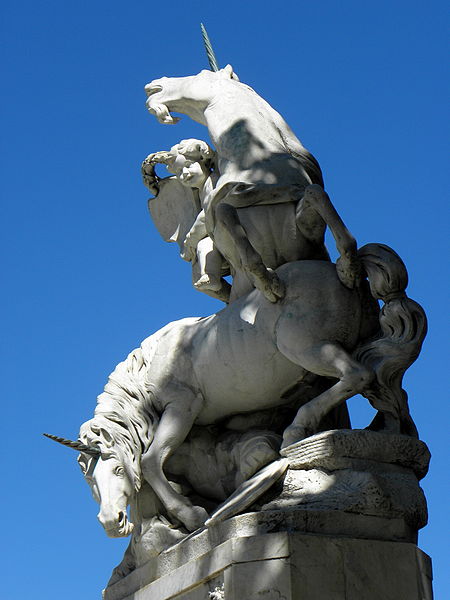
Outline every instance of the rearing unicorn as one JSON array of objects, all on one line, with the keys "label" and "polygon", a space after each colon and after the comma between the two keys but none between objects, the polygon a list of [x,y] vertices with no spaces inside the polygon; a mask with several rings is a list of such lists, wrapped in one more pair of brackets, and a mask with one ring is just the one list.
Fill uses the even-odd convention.
[{"label": "rearing unicorn", "polygon": [[[340,271],[341,281],[350,288],[358,275],[353,267],[357,247],[323,190],[323,181],[320,168],[314,157],[306,150],[279,113],[275,110],[251,88],[239,81],[229,65],[216,72],[205,70],[194,76],[156,79],[145,86],[148,110],[163,124],[173,124],[179,120],[171,112],[179,112],[206,126],[217,153],[219,178],[215,187],[205,201],[206,228],[220,250],[236,271],[243,270],[252,282],[270,301],[275,302],[284,295],[283,285],[273,270],[282,264],[296,260],[315,259],[329,260],[324,243],[325,226],[329,226],[336,240],[339,252],[342,258]],[[271,228],[282,222],[287,223],[286,231],[271,232]],[[317,184],[309,188],[309,198],[304,198],[305,189],[312,184]],[[286,235],[291,235],[293,239],[286,244]],[[251,290],[242,288],[238,296]],[[292,219],[286,216],[286,211],[291,211]]]}]

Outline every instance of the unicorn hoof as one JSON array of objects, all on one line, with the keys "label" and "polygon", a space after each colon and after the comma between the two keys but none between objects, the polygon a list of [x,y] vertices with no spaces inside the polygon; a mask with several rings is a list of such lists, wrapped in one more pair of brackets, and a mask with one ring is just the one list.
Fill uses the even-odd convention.
[{"label": "unicorn hoof", "polygon": [[285,294],[285,286],[276,273],[270,269],[265,269],[263,274],[261,274],[257,277],[252,277],[256,288],[258,288],[269,302],[274,303],[284,298]]},{"label": "unicorn hoof", "polygon": [[289,426],[285,431],[283,435],[283,440],[281,446],[281,450],[304,439],[308,436],[306,429],[302,427],[296,426]]},{"label": "unicorn hoof", "polygon": [[209,517],[209,515],[205,509],[199,506],[193,506],[182,512],[185,514],[179,514],[178,516],[185,526],[188,531],[192,532],[204,526],[205,522]]},{"label": "unicorn hoof", "polygon": [[357,257],[352,257],[340,256],[336,262],[336,269],[339,279],[343,285],[350,289],[354,289],[358,284],[361,278],[361,266]]},{"label": "unicorn hoof", "polygon": [[269,269],[270,276],[271,280],[271,290],[273,294],[276,298],[276,300],[280,300],[284,298],[286,291],[285,286],[283,282],[276,273]]}]

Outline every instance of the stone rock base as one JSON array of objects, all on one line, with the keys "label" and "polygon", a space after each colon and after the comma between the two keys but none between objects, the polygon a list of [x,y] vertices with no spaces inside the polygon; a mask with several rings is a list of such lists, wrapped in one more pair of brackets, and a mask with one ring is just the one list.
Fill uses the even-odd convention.
[{"label": "stone rock base", "polygon": [[212,516],[208,525],[189,535],[157,556],[142,560],[134,570],[120,579],[114,576],[104,593],[104,600],[432,600],[430,558],[417,548],[417,531],[426,524],[427,516],[426,501],[418,482],[427,472],[430,455],[425,443],[407,436],[360,430],[334,430],[317,434],[283,449],[282,453],[288,463],[288,471],[250,506],[243,490],[237,492],[217,512],[224,511],[231,501],[236,514],[248,508],[252,511],[223,520]]},{"label": "stone rock base", "polygon": [[197,556],[195,537],[186,540],[141,567],[122,580],[105,590],[104,600],[432,600],[431,575],[431,560],[413,543],[360,539],[281,531],[279,532],[232,538],[218,545],[203,540],[203,549],[209,546],[209,550]]}]

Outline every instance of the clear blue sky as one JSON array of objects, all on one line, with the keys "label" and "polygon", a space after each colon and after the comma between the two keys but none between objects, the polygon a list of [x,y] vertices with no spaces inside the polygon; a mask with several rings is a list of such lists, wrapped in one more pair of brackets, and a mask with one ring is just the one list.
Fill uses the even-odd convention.
[{"label": "clear blue sky", "polygon": [[[252,86],[278,110],[321,163],[330,196],[359,243],[380,242],[393,246],[405,260],[410,274],[409,295],[425,307],[431,326],[421,357],[408,373],[405,382],[417,427],[433,453],[431,471],[423,483],[429,503],[430,523],[420,535],[419,545],[434,558],[436,599],[445,598],[446,565],[445,530],[448,502],[446,441],[448,437],[447,402],[443,384],[448,368],[443,359],[448,340],[444,241],[448,228],[444,187],[445,91],[444,1],[426,3],[415,0],[274,2],[120,2],[116,0],[20,2],[3,1],[1,36],[6,65],[1,80],[2,205],[3,335],[1,364],[3,370],[3,551],[2,600],[95,600],[124,552],[126,542],[107,538],[96,519],[97,508],[75,462],[75,454],[41,437],[43,431],[76,438],[80,424],[92,416],[96,399],[113,367],[145,337],[173,319],[214,312],[220,305],[191,289],[189,267],[159,237],[146,212],[147,193],[140,180],[140,162],[149,152],[164,149],[186,137],[205,137],[205,132],[186,118],[174,128],[160,125],[145,112],[143,84],[162,75],[192,75],[207,66],[200,38],[199,21],[206,24],[221,66],[230,61],[242,80]],[[371,418],[366,401],[358,398],[349,404],[356,426],[365,426]]]}]

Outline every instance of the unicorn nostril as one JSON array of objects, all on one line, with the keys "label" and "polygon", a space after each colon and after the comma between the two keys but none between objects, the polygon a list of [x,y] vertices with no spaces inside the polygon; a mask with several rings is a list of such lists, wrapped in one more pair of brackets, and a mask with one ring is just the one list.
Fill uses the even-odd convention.
[{"label": "unicorn nostril", "polygon": [[119,511],[118,515],[119,521],[120,524],[124,519],[125,515],[123,511]]}]

